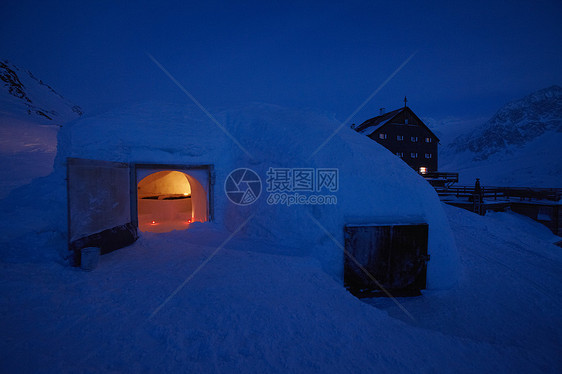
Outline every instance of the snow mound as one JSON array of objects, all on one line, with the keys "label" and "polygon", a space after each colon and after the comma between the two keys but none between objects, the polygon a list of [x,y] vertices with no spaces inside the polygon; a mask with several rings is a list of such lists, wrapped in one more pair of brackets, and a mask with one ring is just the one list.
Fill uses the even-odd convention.
[{"label": "snow mound", "polygon": [[[343,274],[343,229],[345,224],[425,222],[429,223],[429,243],[428,288],[448,288],[456,282],[457,266],[457,253],[449,226],[436,193],[419,175],[383,147],[346,127],[341,128],[335,119],[310,111],[297,111],[268,104],[253,104],[219,112],[212,121],[193,106],[151,103],[135,105],[113,113],[77,120],[59,132],[59,148],[53,176],[43,181],[52,191],[64,188],[65,157],[76,157],[125,162],[176,164],[214,164],[216,175],[214,202],[215,222],[202,225],[225,229],[248,241],[250,251],[252,240],[268,241],[268,253],[316,258],[327,273],[340,280]],[[271,168],[330,168],[339,170],[339,188],[335,193],[337,205],[268,205],[266,197],[267,170]],[[242,207],[229,202],[223,190],[224,182],[231,171],[238,168],[251,168],[262,178],[262,195],[254,204]],[[65,232],[65,212],[56,212],[60,222],[52,224],[51,231]],[[332,134],[336,135],[316,153],[312,153]]]}]

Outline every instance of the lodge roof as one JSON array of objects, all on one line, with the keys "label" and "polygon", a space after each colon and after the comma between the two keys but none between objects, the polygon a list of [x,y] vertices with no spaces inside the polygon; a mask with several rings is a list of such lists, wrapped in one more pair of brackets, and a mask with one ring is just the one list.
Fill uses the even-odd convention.
[{"label": "lodge roof", "polygon": [[360,133],[367,135],[369,135],[383,126],[400,113],[405,109],[401,108],[396,110],[395,110],[373,118],[367,120],[358,126],[357,126],[355,130]]},{"label": "lodge roof", "polygon": [[382,127],[388,123],[398,115],[404,111],[407,110],[418,119],[422,126],[426,128],[432,135],[434,137],[439,141],[439,139],[425,124],[410,108],[406,106],[395,110],[372,118],[365,121],[355,128],[356,131],[362,134],[369,136]]}]

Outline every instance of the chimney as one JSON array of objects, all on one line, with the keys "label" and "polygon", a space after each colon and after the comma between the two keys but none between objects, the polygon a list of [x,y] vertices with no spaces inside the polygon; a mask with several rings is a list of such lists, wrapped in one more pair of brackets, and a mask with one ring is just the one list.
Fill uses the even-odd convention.
[{"label": "chimney", "polygon": [[380,114],[378,115],[382,115],[385,114],[385,108],[380,108],[379,111],[380,109]]}]

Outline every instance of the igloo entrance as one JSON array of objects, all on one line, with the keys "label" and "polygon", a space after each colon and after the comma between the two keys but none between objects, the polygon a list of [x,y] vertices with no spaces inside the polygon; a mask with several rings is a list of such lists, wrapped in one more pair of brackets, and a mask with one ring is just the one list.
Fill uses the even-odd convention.
[{"label": "igloo entrance", "polygon": [[162,233],[174,230],[186,230],[192,222],[197,221],[203,222],[209,220],[206,213],[208,204],[206,194],[202,185],[197,179],[183,172],[172,170],[163,170],[150,174],[137,183],[137,199],[138,227],[141,232],[155,232]]},{"label": "igloo entrance", "polygon": [[203,222],[213,220],[213,194],[214,174],[213,165],[172,165],[127,163],[75,158],[67,158],[68,239],[68,249],[74,253],[74,263],[80,265],[80,251],[87,247],[100,247],[100,253],[104,254],[131,244],[138,238],[137,231],[167,232],[184,229],[194,222]]}]

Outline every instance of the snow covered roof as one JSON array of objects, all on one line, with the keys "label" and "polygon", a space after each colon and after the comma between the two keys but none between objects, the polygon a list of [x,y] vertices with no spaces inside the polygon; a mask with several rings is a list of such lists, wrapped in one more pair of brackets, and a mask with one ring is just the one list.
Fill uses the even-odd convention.
[{"label": "snow covered roof", "polygon": [[394,119],[398,115],[407,110],[408,112],[416,118],[423,127],[427,129],[438,142],[440,140],[428,126],[408,107],[403,107],[398,109],[384,114],[367,120],[355,128],[355,132],[356,131],[367,136],[371,135],[376,131]]},{"label": "snow covered roof", "polygon": [[357,126],[355,130],[360,133],[368,136],[383,126],[387,123],[397,115],[402,112],[406,108],[401,108],[396,110],[395,110],[379,116],[370,119]]}]

